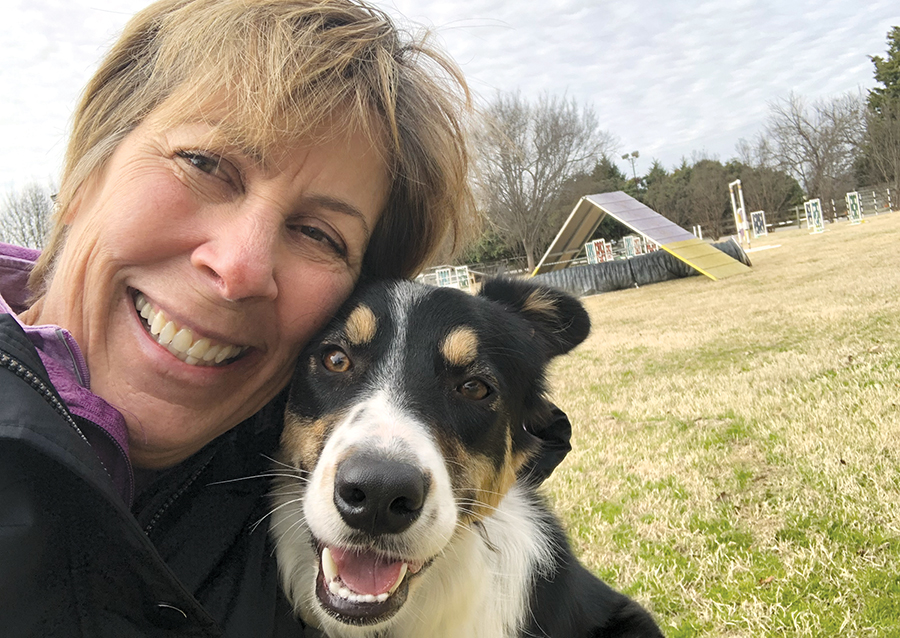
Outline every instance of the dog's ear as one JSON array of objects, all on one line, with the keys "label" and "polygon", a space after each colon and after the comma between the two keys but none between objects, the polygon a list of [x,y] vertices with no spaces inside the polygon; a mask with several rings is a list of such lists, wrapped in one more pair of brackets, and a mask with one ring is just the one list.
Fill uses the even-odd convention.
[{"label": "dog's ear", "polygon": [[587,336],[590,330],[590,320],[586,311],[581,303],[573,297],[555,289],[521,280],[502,278],[484,280],[479,295],[503,305],[527,319],[550,347],[549,355],[552,357],[566,353],[582,342]]}]

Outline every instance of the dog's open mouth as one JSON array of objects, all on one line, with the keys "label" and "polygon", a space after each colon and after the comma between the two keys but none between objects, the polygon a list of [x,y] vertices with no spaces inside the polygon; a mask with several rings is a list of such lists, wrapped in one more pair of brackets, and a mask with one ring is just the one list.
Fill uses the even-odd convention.
[{"label": "dog's open mouth", "polygon": [[331,546],[319,547],[320,562],[316,588],[317,597],[325,610],[343,623],[359,625],[372,624],[385,620],[397,612],[405,602],[408,594],[409,580],[423,568],[423,563],[408,562],[368,550],[347,549]]}]

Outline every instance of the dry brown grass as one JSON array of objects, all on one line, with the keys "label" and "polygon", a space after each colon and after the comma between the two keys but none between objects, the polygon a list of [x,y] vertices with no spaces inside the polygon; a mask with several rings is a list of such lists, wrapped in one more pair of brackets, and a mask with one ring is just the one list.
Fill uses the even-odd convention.
[{"label": "dry brown grass", "polygon": [[553,368],[554,399],[568,412],[574,425],[573,453],[548,482],[547,491],[567,520],[575,547],[591,568],[650,607],[669,636],[743,636],[900,635],[900,328],[900,213],[868,218],[863,225],[835,224],[820,236],[789,229],[753,243],[780,247],[752,253],[753,271],[717,283],[699,276],[584,299],[595,326],[589,340]]}]

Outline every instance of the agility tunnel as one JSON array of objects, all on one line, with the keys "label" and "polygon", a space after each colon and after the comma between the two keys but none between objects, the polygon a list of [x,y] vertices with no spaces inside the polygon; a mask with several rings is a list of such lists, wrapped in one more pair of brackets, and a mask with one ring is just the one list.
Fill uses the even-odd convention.
[{"label": "agility tunnel", "polygon": [[[534,280],[577,296],[592,295],[702,274],[698,270],[684,261],[663,250],[659,250],[627,259],[567,268],[543,273],[533,276]],[[749,267],[751,262],[743,250],[733,239],[708,246]]]}]

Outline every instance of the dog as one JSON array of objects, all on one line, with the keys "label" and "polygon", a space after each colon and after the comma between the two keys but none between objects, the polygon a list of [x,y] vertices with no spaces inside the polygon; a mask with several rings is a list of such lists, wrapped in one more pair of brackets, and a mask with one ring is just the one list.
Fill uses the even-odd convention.
[{"label": "dog", "polygon": [[478,295],[405,281],[389,281],[362,286],[301,356],[289,392],[273,499],[271,530],[284,591],[299,617],[332,638],[389,638],[638,637],[663,635],[645,609],[593,576],[574,556],[561,526],[528,479],[526,468],[540,446],[535,433],[549,418],[551,406],[544,395],[547,363],[583,342],[591,329],[588,315],[578,300],[552,289],[508,278],[485,281]]}]

